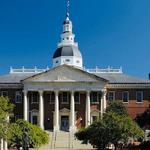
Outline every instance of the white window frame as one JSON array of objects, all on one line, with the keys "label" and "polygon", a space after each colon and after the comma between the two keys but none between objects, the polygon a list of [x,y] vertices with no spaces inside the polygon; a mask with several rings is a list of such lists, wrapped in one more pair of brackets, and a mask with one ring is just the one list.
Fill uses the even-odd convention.
[{"label": "white window frame", "polygon": [[[80,97],[81,93],[79,92],[75,92],[74,94],[74,98],[75,104],[80,104]],[[79,101],[77,103],[75,100],[75,94],[79,93],[77,94],[79,94]]]},{"label": "white window frame", "polygon": [[[9,96],[8,95],[8,91],[1,91],[1,96],[5,97]],[[2,93],[6,93],[6,95],[7,96],[4,96],[5,94]]]},{"label": "white window frame", "polygon": [[[122,94],[122,99],[123,103],[129,103],[129,91],[123,91]],[[124,93],[127,93],[127,101],[124,101]]]},{"label": "white window frame", "polygon": [[[108,93],[108,101],[110,102],[115,100],[115,91],[109,91]],[[110,93],[113,93],[113,99],[111,100],[109,99],[110,97]]]},{"label": "white window frame", "polygon": [[[22,92],[20,91],[16,91],[15,94],[15,103],[22,103]],[[20,96],[20,101],[17,101],[17,96]]]},{"label": "white window frame", "polygon": [[31,104],[38,104],[39,102],[39,97],[37,92],[37,102],[34,102],[33,99],[34,99],[33,96],[34,93],[31,93]]},{"label": "white window frame", "polygon": [[[54,104],[55,102],[55,96],[54,99],[52,101],[52,96],[53,92],[47,93],[48,95],[49,100],[48,98],[49,104]],[[53,94],[55,95],[55,93]]]},{"label": "white window frame", "polygon": [[[62,92],[62,95],[61,104],[69,104],[69,94],[70,93],[66,92]],[[68,94],[67,95],[67,101],[63,101],[63,99],[64,93]]]},{"label": "white window frame", "polygon": [[[136,91],[136,103],[143,103],[143,91]],[[138,93],[141,93],[141,101],[138,101]]]},{"label": "white window frame", "polygon": [[37,125],[39,125],[39,112],[36,110],[32,110],[31,113],[31,122],[33,125],[33,117],[36,116],[37,116]]},{"label": "white window frame", "polygon": [[[90,93],[91,97],[91,104],[99,104],[99,100],[100,102],[99,97],[99,93],[97,91],[93,91]],[[96,93],[97,95],[97,101],[96,102],[92,101],[93,99],[93,93]]]}]

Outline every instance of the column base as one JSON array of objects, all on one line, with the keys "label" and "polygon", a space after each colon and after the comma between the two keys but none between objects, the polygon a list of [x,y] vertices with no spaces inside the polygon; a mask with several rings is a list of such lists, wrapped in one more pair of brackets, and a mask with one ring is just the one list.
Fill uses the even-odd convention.
[{"label": "column base", "polygon": [[70,126],[69,128],[69,132],[76,132],[76,126]]},{"label": "column base", "polygon": [[54,126],[53,132],[54,131],[55,132],[60,130],[59,127],[60,126]]}]

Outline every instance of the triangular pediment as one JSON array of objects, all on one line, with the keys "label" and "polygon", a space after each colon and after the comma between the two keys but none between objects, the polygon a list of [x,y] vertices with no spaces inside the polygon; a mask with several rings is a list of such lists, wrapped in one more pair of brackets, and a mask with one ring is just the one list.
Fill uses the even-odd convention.
[{"label": "triangular pediment", "polygon": [[89,73],[80,69],[70,66],[66,65],[62,65],[62,66],[57,67],[41,73],[30,77],[22,81],[25,82],[97,82],[101,81],[106,82],[108,81],[95,75]]},{"label": "triangular pediment", "polygon": [[65,108],[64,108],[60,110],[60,112],[65,113],[69,113],[71,111],[69,109]]}]

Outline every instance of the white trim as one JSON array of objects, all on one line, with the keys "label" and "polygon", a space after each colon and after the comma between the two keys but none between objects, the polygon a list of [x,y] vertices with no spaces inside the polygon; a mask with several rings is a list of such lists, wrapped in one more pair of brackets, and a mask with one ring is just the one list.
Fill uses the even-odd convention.
[{"label": "white trim", "polygon": [[[143,91],[136,91],[136,103],[143,103]],[[141,102],[137,101],[137,94],[140,93],[141,93],[141,101],[139,101]]]},{"label": "white trim", "polygon": [[[113,101],[115,100],[116,95],[115,91],[108,91],[108,101]],[[113,99],[111,100],[109,98],[109,94],[112,93],[113,93]]]},{"label": "white trim", "polygon": [[[37,93],[35,92],[31,92],[31,104],[39,104],[39,95],[37,91]],[[37,102],[35,102],[33,101],[34,97],[33,99],[33,93],[36,93],[37,95]]]},{"label": "white trim", "polygon": [[37,116],[37,125],[39,125],[39,111],[37,110],[32,110],[31,113],[31,122],[33,125],[33,116]]},{"label": "white trim", "polygon": [[[69,92],[65,91],[61,92],[63,93],[59,93],[62,94],[61,103],[62,104],[69,104]],[[63,94],[66,93],[67,95],[67,101],[63,101]]]},{"label": "white trim", "polygon": [[[22,92],[20,91],[16,91],[15,94],[15,103],[18,103],[16,104],[21,103],[22,103]],[[20,100],[18,102],[17,97],[18,96],[20,96]]]},{"label": "white trim", "polygon": [[[99,104],[100,100],[99,93],[98,91],[92,91],[90,92],[90,96],[91,100],[90,98],[91,104]],[[97,97],[97,101],[95,102],[91,101],[93,100],[93,93],[96,93],[97,94],[96,99]]]},{"label": "white trim", "polygon": [[[129,91],[123,91],[122,94],[122,102],[125,103],[129,103]],[[127,93],[127,101],[124,101],[123,98],[124,93]]]}]

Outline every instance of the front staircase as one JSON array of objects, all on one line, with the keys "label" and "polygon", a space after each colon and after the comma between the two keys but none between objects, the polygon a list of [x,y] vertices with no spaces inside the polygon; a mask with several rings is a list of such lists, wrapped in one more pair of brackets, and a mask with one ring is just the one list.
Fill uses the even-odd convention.
[{"label": "front staircase", "polygon": [[53,132],[51,135],[53,136],[51,136],[50,149],[77,149],[75,150],[80,149],[80,150],[83,149],[87,149],[85,150],[92,149],[92,146],[89,144],[82,144],[79,140],[75,139],[74,134],[70,132],[58,131],[57,132]]}]

